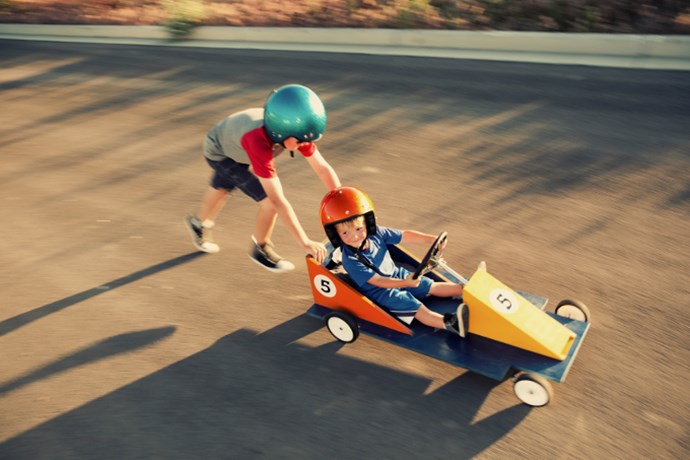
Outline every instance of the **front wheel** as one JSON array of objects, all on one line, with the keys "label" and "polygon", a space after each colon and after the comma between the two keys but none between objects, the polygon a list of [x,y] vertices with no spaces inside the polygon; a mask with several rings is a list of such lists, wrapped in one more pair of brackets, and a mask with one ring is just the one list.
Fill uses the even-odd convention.
[{"label": "front wheel", "polygon": [[339,341],[345,343],[352,343],[359,337],[359,329],[357,324],[350,314],[342,312],[332,312],[325,317],[326,326],[331,334]]},{"label": "front wheel", "polygon": [[542,407],[548,404],[553,397],[553,390],[550,382],[546,379],[538,375],[527,373],[521,373],[515,380],[513,387],[514,394],[525,404],[534,407]]},{"label": "front wheel", "polygon": [[556,315],[584,322],[590,322],[591,315],[587,306],[582,301],[566,299],[559,302],[554,311]]}]

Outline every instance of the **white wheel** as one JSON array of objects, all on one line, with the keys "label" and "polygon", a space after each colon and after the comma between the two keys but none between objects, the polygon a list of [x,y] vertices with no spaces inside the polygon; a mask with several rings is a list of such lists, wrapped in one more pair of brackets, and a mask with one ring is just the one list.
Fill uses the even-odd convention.
[{"label": "white wheel", "polygon": [[542,407],[549,403],[553,396],[553,391],[549,381],[542,377],[534,374],[525,373],[518,376],[515,381],[513,386],[513,390],[515,394],[523,403],[533,407]]},{"label": "white wheel", "polygon": [[567,299],[560,301],[554,311],[557,315],[568,318],[584,322],[589,322],[591,315],[586,305],[580,301]]},{"label": "white wheel", "polygon": [[345,343],[351,343],[355,341],[359,335],[359,329],[355,321],[349,314],[341,312],[333,312],[325,317],[326,326],[331,334],[339,341]]}]

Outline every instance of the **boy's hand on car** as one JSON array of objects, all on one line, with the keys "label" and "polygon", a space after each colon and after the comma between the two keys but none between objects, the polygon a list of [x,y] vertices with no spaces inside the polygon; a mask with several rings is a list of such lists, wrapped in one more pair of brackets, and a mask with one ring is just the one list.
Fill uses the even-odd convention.
[{"label": "boy's hand on car", "polygon": [[327,251],[325,245],[322,243],[310,240],[305,244],[305,248],[309,254],[313,256],[319,263],[323,263],[327,255]]},{"label": "boy's hand on car", "polygon": [[409,287],[414,288],[418,287],[421,281],[421,278],[413,279],[414,274],[410,273],[405,279],[406,283],[406,287]]}]

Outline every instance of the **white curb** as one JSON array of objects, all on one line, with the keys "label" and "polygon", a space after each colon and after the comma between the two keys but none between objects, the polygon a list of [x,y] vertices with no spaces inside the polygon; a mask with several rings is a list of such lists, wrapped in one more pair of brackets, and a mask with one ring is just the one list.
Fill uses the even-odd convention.
[{"label": "white curb", "polygon": [[27,24],[0,24],[0,38],[9,39],[171,46],[304,51],[396,55],[586,65],[633,68],[647,68],[677,70],[690,70],[690,36],[589,34],[575,34],[536,32],[417,30],[382,29],[313,28],[229,27],[200,27],[186,40],[171,41],[165,27],[156,26],[33,25]]}]

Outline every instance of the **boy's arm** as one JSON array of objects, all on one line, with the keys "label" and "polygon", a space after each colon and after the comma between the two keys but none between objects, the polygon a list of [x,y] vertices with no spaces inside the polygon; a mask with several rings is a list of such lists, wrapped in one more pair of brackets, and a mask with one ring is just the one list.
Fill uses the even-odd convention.
[{"label": "boy's arm", "polygon": [[341,186],[341,183],[337,175],[334,170],[330,165],[323,157],[317,148],[312,155],[306,158],[311,167],[318,176],[324,185],[329,191]]},{"label": "boy's arm", "polygon": [[424,233],[412,230],[404,230],[402,233],[401,243],[418,244],[423,244],[430,245],[434,243],[437,237],[437,236]]},{"label": "boy's arm", "polygon": [[420,283],[421,279],[412,279],[412,273],[404,279],[399,279],[390,277],[382,276],[378,274],[374,274],[367,282],[377,287],[387,289],[401,288],[412,287],[417,287]]},{"label": "boy's arm", "polygon": [[323,244],[309,239],[306,233],[301,225],[293,208],[285,196],[280,179],[276,176],[271,178],[258,178],[268,197],[274,206],[281,220],[295,239],[305,250],[316,258],[320,262],[324,261],[326,254],[326,250]]}]

